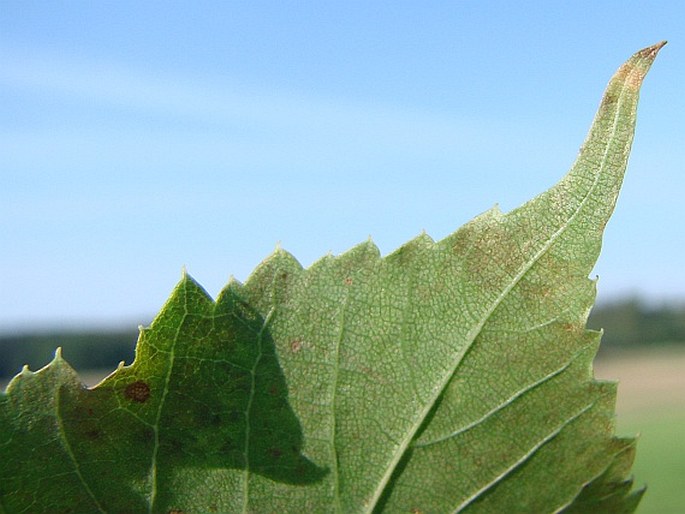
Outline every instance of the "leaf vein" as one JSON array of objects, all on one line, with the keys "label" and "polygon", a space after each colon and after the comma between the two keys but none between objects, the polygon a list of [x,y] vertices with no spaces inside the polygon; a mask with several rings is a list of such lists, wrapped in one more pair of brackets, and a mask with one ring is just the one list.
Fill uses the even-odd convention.
[{"label": "leaf vein", "polygon": [[257,349],[258,353],[250,371],[251,377],[250,391],[245,414],[246,416],[244,454],[245,464],[244,472],[243,497],[243,513],[249,512],[249,487],[251,471],[250,466],[250,443],[251,431],[250,418],[256,392],[256,378],[257,370],[263,355],[263,341],[264,333],[268,326],[275,311],[274,305],[267,314],[257,335]]},{"label": "leaf vein", "polygon": [[82,486],[97,508],[99,512],[106,514],[106,512],[101,505],[95,496],[92,490],[86,481],[81,471],[80,467],[67,436],[60,412],[61,388],[57,388],[55,400],[56,419],[57,421],[59,436],[63,443],[63,446],[74,468],[74,470]]},{"label": "leaf vein", "polygon": [[482,487],[472,495],[462,502],[454,511],[455,514],[460,512],[480,498],[489,490],[503,480],[523,464],[531,458],[544,446],[560,434],[563,430],[566,427],[585,413],[589,411],[596,403],[592,402],[566,420],[531,447],[525,454]]},{"label": "leaf vein", "polygon": [[410,445],[414,448],[423,448],[435,445],[452,439],[470,430],[483,423],[493,415],[509,406],[522,396],[527,393],[549,381],[563,372],[571,365],[572,361],[569,361],[563,366],[555,370],[538,380],[531,383],[508,398],[503,402],[496,406],[479,418],[453,432],[439,438],[423,442],[418,441]]},{"label": "leaf vein", "polygon": [[176,346],[178,342],[181,329],[183,327],[185,319],[189,312],[187,304],[187,294],[184,301],[186,301],[184,314],[177,327],[169,352],[169,363],[159,404],[154,424],[152,426],[154,437],[153,451],[152,451],[150,471],[151,488],[148,510],[151,514],[154,510],[158,487],[157,480],[157,462],[160,443],[159,431],[161,418],[165,402],[169,391],[169,387],[174,366]]},{"label": "leaf vein", "polygon": [[341,513],[342,507],[340,501],[340,466],[339,457],[337,449],[337,392],[341,365],[340,364],[340,347],[345,335],[345,322],[348,309],[350,305],[350,293],[348,288],[346,290],[344,302],[340,311],[339,322],[340,329],[336,339],[334,353],[335,363],[332,380],[332,397],[330,403],[331,431],[330,436],[330,440],[332,456],[332,468],[334,489],[335,511]]}]

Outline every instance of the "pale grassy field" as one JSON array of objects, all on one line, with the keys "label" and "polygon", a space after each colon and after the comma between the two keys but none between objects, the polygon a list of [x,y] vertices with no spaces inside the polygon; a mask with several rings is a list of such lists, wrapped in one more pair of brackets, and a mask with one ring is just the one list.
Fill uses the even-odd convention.
[{"label": "pale grassy field", "polygon": [[619,418],[639,413],[646,416],[650,411],[681,410],[685,409],[685,344],[682,348],[664,348],[653,350],[640,350],[607,359],[602,359],[595,362],[595,374],[598,379],[619,380],[617,408]]},{"label": "pale grassy field", "polygon": [[609,360],[596,362],[595,367],[597,378],[619,379],[617,410],[618,433],[622,435],[639,435],[638,449],[634,469],[635,482],[640,486],[647,485],[647,490],[637,514],[685,514],[685,347],[679,350],[669,349],[637,352]]}]

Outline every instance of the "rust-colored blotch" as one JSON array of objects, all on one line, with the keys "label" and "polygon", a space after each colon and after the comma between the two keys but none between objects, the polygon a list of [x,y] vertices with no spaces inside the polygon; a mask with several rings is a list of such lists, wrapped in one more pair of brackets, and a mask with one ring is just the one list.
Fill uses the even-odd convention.
[{"label": "rust-colored blotch", "polygon": [[127,386],[124,392],[125,396],[131,400],[136,402],[143,403],[149,399],[151,393],[149,385],[143,381],[137,381],[132,383]]}]

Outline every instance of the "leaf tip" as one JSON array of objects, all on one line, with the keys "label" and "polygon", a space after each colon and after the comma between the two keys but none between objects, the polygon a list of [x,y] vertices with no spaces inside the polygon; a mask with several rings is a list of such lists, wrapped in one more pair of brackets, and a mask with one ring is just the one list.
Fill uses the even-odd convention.
[{"label": "leaf tip", "polygon": [[616,74],[616,78],[626,83],[632,90],[639,90],[644,79],[659,52],[667,43],[665,40],[645,48],[637,52],[627,61],[620,67]]},{"label": "leaf tip", "polygon": [[659,42],[640,51],[636,54],[639,55],[648,62],[649,66],[655,59],[660,50],[668,43],[665,39]]},{"label": "leaf tip", "polygon": [[668,43],[668,41],[666,40],[662,40],[662,41],[656,44],[649,48],[654,48],[654,50],[652,50],[656,53]]},{"label": "leaf tip", "polygon": [[667,44],[667,40],[663,40],[639,51],[632,57],[634,58],[647,59],[645,60],[653,61],[656,57],[659,51]]}]

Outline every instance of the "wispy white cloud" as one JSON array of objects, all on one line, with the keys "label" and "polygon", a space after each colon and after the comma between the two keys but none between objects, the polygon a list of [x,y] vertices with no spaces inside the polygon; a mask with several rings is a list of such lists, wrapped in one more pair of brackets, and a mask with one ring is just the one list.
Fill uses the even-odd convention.
[{"label": "wispy white cloud", "polygon": [[404,145],[404,151],[443,151],[447,148],[483,146],[489,137],[519,133],[521,120],[508,122],[504,120],[460,118],[456,115],[431,112],[405,105],[389,105],[381,100],[371,99],[359,101],[342,98],[323,97],[311,92],[299,92],[240,86],[229,78],[180,76],[124,67],[105,62],[89,62],[60,55],[9,52],[4,50],[3,64],[0,68],[0,88],[7,88],[55,101],[76,101],[106,108],[133,110],[143,115],[161,116],[174,122],[170,130],[179,130],[183,122],[197,122],[248,134],[255,132],[261,137],[270,132],[283,138],[292,137],[299,134],[316,135],[319,139],[328,137],[343,138],[362,146],[365,141],[372,140],[375,145]]}]

